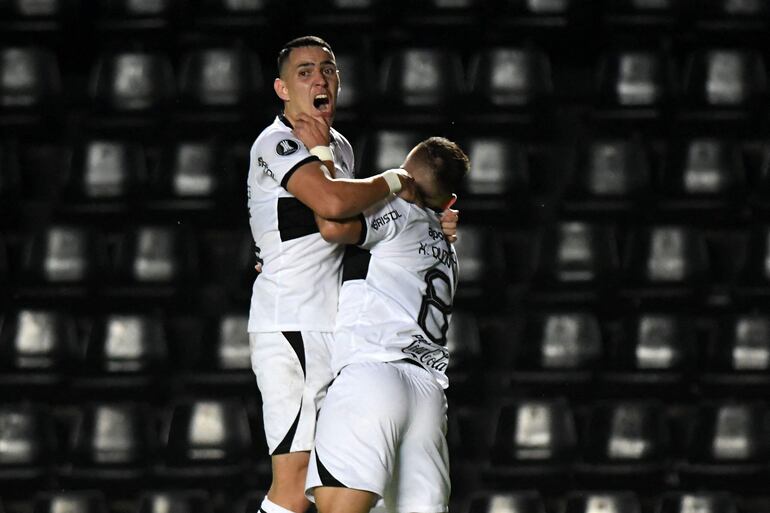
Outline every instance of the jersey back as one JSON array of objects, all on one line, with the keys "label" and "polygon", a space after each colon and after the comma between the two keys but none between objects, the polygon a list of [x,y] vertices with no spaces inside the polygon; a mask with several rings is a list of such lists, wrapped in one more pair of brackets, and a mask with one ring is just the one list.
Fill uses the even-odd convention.
[{"label": "jersey back", "polygon": [[360,246],[364,251],[349,248],[346,252],[332,359],[335,372],[350,363],[365,361],[389,361],[409,359],[429,370],[443,387],[449,386],[445,372],[449,360],[446,338],[457,280],[458,264],[455,250],[446,240],[442,232],[438,214],[409,203],[396,196],[366,211],[362,218],[364,229]]}]

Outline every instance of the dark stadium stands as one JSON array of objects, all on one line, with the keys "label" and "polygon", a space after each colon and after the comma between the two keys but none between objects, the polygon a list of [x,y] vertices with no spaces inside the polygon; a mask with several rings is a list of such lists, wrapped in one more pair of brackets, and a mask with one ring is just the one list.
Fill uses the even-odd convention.
[{"label": "dark stadium stands", "polygon": [[770,401],[770,118],[768,81],[770,4],[759,0],[102,0],[0,0],[0,513],[255,513],[270,484],[270,469],[247,333],[248,304],[258,256],[249,232],[245,184],[252,141],[280,109],[273,91],[276,52],[285,41],[308,32],[322,36],[336,49],[342,84],[335,125],[352,143],[359,177],[401,165],[408,150],[425,136],[442,135],[458,141],[470,156],[473,168],[459,195],[459,286],[449,333],[448,437],[452,463],[452,510],[464,513],[767,513],[770,509]]}]

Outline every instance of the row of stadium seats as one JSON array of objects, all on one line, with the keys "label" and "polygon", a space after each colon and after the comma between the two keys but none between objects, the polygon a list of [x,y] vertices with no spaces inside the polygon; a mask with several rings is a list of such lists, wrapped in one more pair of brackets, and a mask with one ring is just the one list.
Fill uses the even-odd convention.
[{"label": "row of stadium seats", "polygon": [[[628,206],[635,200],[644,200],[647,212],[657,207],[657,200],[672,207],[688,205],[677,200],[697,200],[691,207],[713,208],[731,206],[741,210],[770,199],[770,147],[749,141],[743,144],[733,139],[697,136],[674,139],[670,143],[647,141],[637,136],[626,139],[597,137],[576,148],[541,143],[542,150],[529,141],[498,135],[466,136],[458,138],[474,163],[474,168],[460,197],[466,210],[499,208],[503,203],[489,204],[492,199],[510,201],[509,207],[534,202],[532,193],[561,194],[565,205],[597,202],[600,210],[602,200]],[[44,144],[22,140],[0,144],[0,200],[57,199],[64,207],[109,206],[109,202],[141,197],[141,203],[184,202],[190,203],[190,208],[229,207],[242,192],[248,167],[248,144],[177,137],[162,145],[122,139],[92,138],[76,145]],[[360,134],[353,140],[359,156],[358,172],[367,175],[400,165],[411,147],[422,139],[423,133],[400,130],[380,130],[367,134]],[[567,183],[550,184],[538,175],[552,165],[539,155],[549,150],[562,150],[558,171]]]},{"label": "row of stadium seats", "polygon": [[[474,50],[466,64],[460,52],[445,48],[407,47],[398,50],[390,49],[378,65],[360,52],[338,51],[338,62],[343,78],[343,87],[339,105],[341,111],[355,112],[365,106],[376,107],[386,98],[388,109],[400,104],[412,110],[450,103],[459,115],[479,109],[499,109],[525,107],[555,92],[579,99],[581,94],[601,107],[615,107],[631,110],[660,107],[676,100],[677,108],[749,108],[767,94],[767,72],[761,53],[754,49],[722,47],[705,48],[693,51],[687,57],[680,80],[681,94],[674,85],[674,66],[670,54],[654,49],[617,50],[598,60],[594,88],[584,91],[576,90],[573,84],[559,84],[547,54],[538,48],[525,46],[493,47]],[[176,74],[168,55],[153,52],[127,51],[104,55],[92,66],[89,93],[94,105],[110,112],[142,112],[149,116],[158,116],[159,108],[185,106],[201,108],[254,107],[257,101],[272,105],[273,94],[267,83],[273,76],[272,72],[263,72],[259,58],[245,47],[236,45],[198,49],[182,53]],[[5,109],[24,110],[63,101],[81,100],[79,91],[62,91],[62,79],[55,55],[46,49],[30,47],[7,47],[0,50],[0,103]]]},{"label": "row of stadium seats", "polygon": [[[705,492],[676,492],[664,493],[654,496],[641,496],[631,491],[574,491],[557,500],[549,500],[536,490],[523,490],[506,492],[479,492],[455,510],[461,513],[739,513],[764,513],[770,505],[770,499],[764,496],[752,497],[739,497],[728,492],[711,491]],[[170,512],[211,513],[218,511],[236,513],[250,513],[258,508],[264,492],[253,493],[229,503],[224,503],[205,490],[199,489],[165,491],[149,491],[136,494],[133,500],[111,501],[124,507],[127,513],[155,513]],[[103,493],[94,491],[39,494],[29,505],[37,513],[59,513],[63,511],[82,513],[107,513],[111,502]]]},{"label": "row of stadium seats", "polygon": [[[626,21],[630,18],[638,23],[649,23],[651,17],[659,23],[694,20],[698,23],[724,25],[726,20],[752,26],[751,21],[766,20],[770,11],[763,2],[756,0],[617,0],[598,2],[581,2],[576,0],[424,0],[417,2],[392,2],[381,0],[328,0],[317,2],[311,8],[300,2],[283,3],[276,0],[166,0],[159,2],[128,0],[103,0],[96,3],[96,25],[113,28],[120,22],[134,29],[158,28],[171,23],[174,19],[192,17],[195,21],[211,23],[211,18],[222,17],[221,24],[239,27],[244,25],[231,18],[239,16],[269,15],[273,18],[292,8],[312,21],[319,16],[323,23],[338,23],[366,15],[365,21],[386,21],[395,17],[398,22],[423,21],[423,17],[445,14],[462,14],[466,24],[478,21],[478,16],[517,22],[544,23],[563,22],[571,16],[582,14],[605,14],[612,21]],[[78,12],[80,4],[59,0],[5,0],[0,6],[0,12],[16,23],[8,23],[9,28],[30,29],[24,22],[47,20],[65,20]]]},{"label": "row of stadium seats", "polygon": [[[770,270],[767,266],[770,230],[765,224],[757,226],[753,232],[702,228],[669,224],[624,224],[622,233],[612,225],[566,220],[551,226],[544,224],[541,235],[527,231],[526,254],[512,239],[519,233],[471,224],[460,227],[458,253],[465,263],[461,283],[469,285],[491,279],[501,284],[505,269],[511,273],[508,282],[526,282],[534,285],[533,289],[586,284],[593,287],[612,285],[616,287],[712,285],[756,286],[760,288],[770,280]],[[11,250],[1,251],[0,282],[10,282],[16,285],[74,284],[86,285],[103,279],[105,288],[118,283],[157,283],[180,284],[201,274],[217,279],[216,271],[229,269],[240,274],[251,267],[254,249],[246,232],[203,233],[193,236],[188,228],[165,225],[144,225],[115,229],[83,225],[53,225],[23,234],[21,239],[0,239],[0,249],[9,245]],[[213,240],[226,243],[224,248],[212,248],[208,243]],[[230,251],[225,257],[222,250]]]},{"label": "row of stadium seats", "polygon": [[[572,395],[591,393],[631,397],[697,394],[728,395],[742,389],[744,393],[766,391],[770,385],[770,317],[754,312],[712,314],[705,312],[663,313],[649,310],[632,316],[624,313],[601,317],[584,310],[534,309],[512,316],[481,314],[462,309],[456,311],[447,339],[452,356],[450,376],[457,375],[459,388],[466,385],[471,373],[476,390],[483,391],[486,386],[508,390],[527,389],[556,390]],[[112,309],[77,309],[70,305],[65,309],[30,307],[5,311],[0,332],[0,386],[8,388],[21,387],[29,392],[112,383],[106,394],[118,395],[135,392],[137,386],[157,386],[167,380],[192,386],[216,383],[224,389],[253,387],[246,317],[242,314],[210,314],[201,319],[185,313]],[[486,369],[485,377],[476,374],[481,365]],[[602,391],[603,384],[614,385]],[[695,393],[690,385],[699,385]]]},{"label": "row of stadium seats", "polygon": [[[562,398],[527,397],[500,401],[489,406],[457,407],[450,415],[449,439],[459,473],[473,467],[487,486],[532,486],[544,488],[581,486],[657,490],[666,482],[677,482],[689,487],[701,484],[762,492],[770,469],[770,446],[767,439],[770,408],[765,402],[725,400],[666,404],[656,400],[596,401],[585,405]],[[257,407],[234,398],[175,399],[169,404],[153,405],[143,402],[91,402],[69,407],[32,402],[4,404],[0,411],[0,483],[25,486],[59,481],[78,488],[99,483],[105,489],[120,487],[127,489],[152,483],[208,483],[212,486],[239,488],[247,483],[264,482],[270,466]]]}]

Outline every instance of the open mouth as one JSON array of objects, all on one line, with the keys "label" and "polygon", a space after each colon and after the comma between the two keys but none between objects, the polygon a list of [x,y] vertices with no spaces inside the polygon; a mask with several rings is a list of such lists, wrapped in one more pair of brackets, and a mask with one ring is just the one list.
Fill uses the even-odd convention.
[{"label": "open mouth", "polygon": [[318,110],[322,112],[328,111],[330,106],[330,101],[328,95],[324,94],[319,94],[314,98],[313,102],[313,106]]}]

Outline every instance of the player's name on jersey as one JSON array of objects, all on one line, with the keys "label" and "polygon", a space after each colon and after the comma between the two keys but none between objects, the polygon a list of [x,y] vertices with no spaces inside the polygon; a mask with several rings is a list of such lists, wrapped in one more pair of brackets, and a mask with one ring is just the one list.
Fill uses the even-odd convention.
[{"label": "player's name on jersey", "polygon": [[456,258],[454,254],[445,247],[441,247],[421,242],[419,244],[418,254],[422,255],[431,256],[442,264],[450,268],[456,264]]},{"label": "player's name on jersey", "polygon": [[409,346],[402,349],[403,353],[411,357],[426,366],[440,372],[444,372],[448,365],[449,354],[448,350],[433,343],[427,340],[420,334],[412,335],[412,341]]},{"label": "player's name on jersey", "polygon": [[403,217],[401,213],[395,209],[381,216],[374,218],[371,223],[370,227],[376,231],[380,228],[386,225],[392,221],[394,221]]}]

